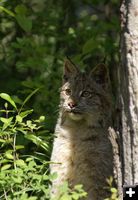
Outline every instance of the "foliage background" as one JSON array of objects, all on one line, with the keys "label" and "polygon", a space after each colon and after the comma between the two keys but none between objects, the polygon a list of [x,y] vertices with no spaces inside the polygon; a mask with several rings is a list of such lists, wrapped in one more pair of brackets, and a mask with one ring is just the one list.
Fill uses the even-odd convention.
[{"label": "foliage background", "polygon": [[[34,91],[38,91],[32,95],[24,106],[28,113],[31,108],[35,111],[25,117],[29,120],[34,118],[37,119],[40,115],[45,116],[43,123],[43,130],[35,134],[46,143],[52,144],[50,134],[47,138],[47,133],[53,133],[58,113],[59,95],[59,89],[61,85],[62,77],[62,69],[65,57],[68,56],[82,69],[90,69],[101,62],[105,62],[109,68],[109,71],[112,82],[113,94],[116,94],[116,85],[114,77],[117,75],[116,67],[118,63],[119,23],[119,0],[57,0],[12,0],[0,0],[0,78],[0,93],[7,93],[11,95],[13,100],[18,108],[22,106],[24,99]],[[43,168],[45,164],[42,161],[48,160],[51,152],[51,147],[45,150],[42,146],[35,141],[31,139],[32,144],[20,134],[18,143],[26,148],[19,152],[19,157],[24,155],[36,155],[36,149],[39,154],[37,154],[37,159],[43,163],[42,166],[37,166],[38,162],[34,161],[35,168]],[[15,139],[15,135],[12,133],[14,124],[9,124],[8,130]],[[4,156],[9,147],[3,146],[0,151]],[[3,99],[0,99],[0,110],[5,109],[3,105],[4,103]],[[21,129],[28,125],[26,121],[24,126],[19,118],[18,125],[21,125]],[[19,114],[19,110],[14,115],[14,119]],[[0,117],[3,117],[3,112],[0,112]],[[10,150],[10,156],[13,156],[13,152]],[[26,168],[28,165],[24,158]],[[30,137],[29,129],[27,135]],[[23,173],[25,177],[29,177]],[[34,177],[35,181],[38,178]],[[2,183],[7,185],[7,182]],[[11,171],[7,173],[13,173]],[[23,197],[25,200],[27,197]]]},{"label": "foliage background", "polygon": [[14,13],[14,17],[4,12],[0,8],[0,72],[1,76],[0,81],[0,91],[8,93],[13,95],[16,102],[21,103],[21,99],[25,98],[31,91],[37,88],[40,88],[39,92],[31,99],[29,106],[33,108],[35,115],[46,115],[46,127],[51,131],[53,131],[57,116],[59,97],[59,88],[61,84],[61,78],[63,62],[65,57],[69,56],[76,64],[82,68],[91,68],[105,59],[108,66],[109,66],[111,75],[115,74],[115,68],[118,57],[118,41],[119,23],[118,16],[119,4],[118,0],[65,0],[38,0],[24,0],[20,1],[16,0],[11,1],[7,0],[1,0],[0,5],[3,6]]}]

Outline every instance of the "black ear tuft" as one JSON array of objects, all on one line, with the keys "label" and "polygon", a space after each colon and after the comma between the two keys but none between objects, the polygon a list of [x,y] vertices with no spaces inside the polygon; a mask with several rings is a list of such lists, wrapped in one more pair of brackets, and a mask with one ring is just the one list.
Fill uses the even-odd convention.
[{"label": "black ear tuft", "polygon": [[102,64],[99,64],[92,70],[90,74],[91,74],[91,75],[96,82],[97,83],[105,87],[106,86],[109,84],[109,76],[108,69],[106,65],[101,63]]},{"label": "black ear tuft", "polygon": [[75,76],[78,72],[79,71],[77,67],[73,64],[71,60],[67,59],[66,59],[64,63],[64,67],[63,76],[64,81],[67,81],[69,77],[70,78],[71,76]]},{"label": "black ear tuft", "polygon": [[65,82],[68,81],[68,78],[64,73],[63,78]]}]

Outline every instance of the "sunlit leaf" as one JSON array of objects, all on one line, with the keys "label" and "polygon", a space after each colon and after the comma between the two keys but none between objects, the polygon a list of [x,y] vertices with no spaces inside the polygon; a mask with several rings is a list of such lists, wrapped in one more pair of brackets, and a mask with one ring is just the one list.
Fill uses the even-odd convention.
[{"label": "sunlit leaf", "polygon": [[13,160],[14,159],[13,155],[9,152],[6,152],[5,155],[6,158]]},{"label": "sunlit leaf", "polygon": [[1,167],[1,171],[3,171],[9,169],[11,166],[11,164],[7,164]]},{"label": "sunlit leaf", "polygon": [[16,150],[23,149],[24,149],[24,146],[22,145],[16,145]]},{"label": "sunlit leaf", "polygon": [[21,184],[22,182],[22,178],[18,176],[19,177],[14,178],[16,177],[12,177],[12,180],[16,183]]},{"label": "sunlit leaf", "polygon": [[48,144],[39,137],[32,134],[26,134],[25,137],[30,140],[37,145],[42,147],[43,149],[47,151],[48,149]]},{"label": "sunlit leaf", "polygon": [[117,189],[115,188],[111,188],[111,192],[113,193],[117,193]]},{"label": "sunlit leaf", "polygon": [[0,93],[0,97],[5,100],[9,102],[16,110],[17,108],[17,107],[15,103],[11,97],[9,97],[11,96],[5,93]]},{"label": "sunlit leaf", "polygon": [[20,115],[17,115],[16,118],[16,122],[17,122],[21,123],[23,119],[22,118]]},{"label": "sunlit leaf", "polygon": [[21,114],[19,115],[23,118],[24,118],[33,112],[33,109],[29,110],[19,113]]},{"label": "sunlit leaf", "polygon": [[18,166],[23,167],[21,166],[26,166],[26,163],[23,161],[25,160],[19,159],[15,161],[15,164]]},{"label": "sunlit leaf", "polygon": [[3,122],[3,126],[2,130],[4,130],[9,126],[10,126],[13,119],[13,117],[7,118],[5,118],[1,117],[0,120],[1,121]]},{"label": "sunlit leaf", "polygon": [[6,141],[4,139],[0,139],[0,143],[5,143]]}]

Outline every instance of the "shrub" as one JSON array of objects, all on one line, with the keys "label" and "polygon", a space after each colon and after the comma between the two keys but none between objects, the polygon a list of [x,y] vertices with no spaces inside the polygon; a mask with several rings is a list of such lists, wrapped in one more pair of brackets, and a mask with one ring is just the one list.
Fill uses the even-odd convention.
[{"label": "shrub", "polygon": [[[50,152],[50,143],[52,136],[47,130],[43,130],[42,124],[45,117],[40,115],[40,118],[35,120],[28,118],[34,110],[24,110],[24,104],[28,101],[31,96],[27,97],[24,102],[21,108],[17,108],[17,106],[12,98],[7,94],[1,92],[0,97],[7,101],[4,105],[4,109],[0,110],[1,114],[0,121],[0,142],[1,146],[0,151],[0,200],[50,200],[51,183],[54,178],[56,178],[56,174],[50,174],[48,166],[49,166],[49,160],[48,160]],[[75,186],[73,190],[69,188],[67,183],[64,183],[60,188],[60,196],[51,200],[76,200],[86,195],[81,186]]]}]

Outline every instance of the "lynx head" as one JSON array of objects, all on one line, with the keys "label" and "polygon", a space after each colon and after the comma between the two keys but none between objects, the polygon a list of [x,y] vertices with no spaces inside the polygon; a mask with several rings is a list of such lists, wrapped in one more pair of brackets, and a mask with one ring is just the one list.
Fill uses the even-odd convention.
[{"label": "lynx head", "polygon": [[89,72],[80,72],[80,71],[70,60],[66,60],[64,64],[63,84],[61,90],[61,105],[62,111],[65,115],[71,119],[77,121],[84,120],[87,118],[91,118],[89,119],[95,118],[95,119],[107,112],[108,112],[110,101],[108,95],[109,97],[108,79],[108,75],[106,67],[104,64],[101,64],[91,71]]}]

